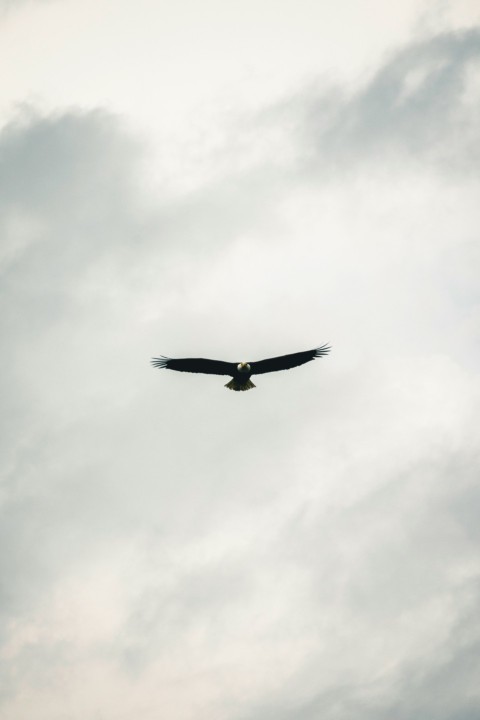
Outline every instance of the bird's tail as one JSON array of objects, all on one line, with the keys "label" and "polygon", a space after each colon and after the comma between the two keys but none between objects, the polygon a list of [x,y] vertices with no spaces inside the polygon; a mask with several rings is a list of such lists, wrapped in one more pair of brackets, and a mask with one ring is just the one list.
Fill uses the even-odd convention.
[{"label": "bird's tail", "polygon": [[236,379],[232,378],[233,379],[224,386],[230,389],[236,391],[245,391],[256,387],[249,378],[246,382],[240,383]]}]

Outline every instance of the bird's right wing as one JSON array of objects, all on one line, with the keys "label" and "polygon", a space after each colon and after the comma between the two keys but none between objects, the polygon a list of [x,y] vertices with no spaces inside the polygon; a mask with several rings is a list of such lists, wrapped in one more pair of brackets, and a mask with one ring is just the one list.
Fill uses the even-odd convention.
[{"label": "bird's right wing", "polygon": [[194,358],[174,359],[163,357],[152,358],[151,362],[154,367],[159,368],[163,368],[185,372],[233,376],[236,369],[236,363],[232,363],[201,358]]}]

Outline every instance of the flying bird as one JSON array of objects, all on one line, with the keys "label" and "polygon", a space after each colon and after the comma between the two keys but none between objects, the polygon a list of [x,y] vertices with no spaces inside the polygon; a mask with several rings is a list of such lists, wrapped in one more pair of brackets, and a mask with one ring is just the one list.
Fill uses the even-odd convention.
[{"label": "flying bird", "polygon": [[232,376],[231,380],[224,386],[235,391],[245,391],[256,387],[250,379],[252,375],[261,374],[290,369],[299,366],[317,358],[327,355],[331,348],[328,344],[315,349],[253,362],[229,362],[200,358],[172,359],[164,356],[152,358],[151,363],[155,368],[163,368],[185,372]]}]

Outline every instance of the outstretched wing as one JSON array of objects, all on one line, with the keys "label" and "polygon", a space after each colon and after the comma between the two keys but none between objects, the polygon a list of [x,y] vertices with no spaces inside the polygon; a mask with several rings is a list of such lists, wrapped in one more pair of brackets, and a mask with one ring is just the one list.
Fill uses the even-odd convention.
[{"label": "outstretched wing", "polygon": [[257,374],[262,374],[276,371],[287,370],[328,354],[331,348],[326,344],[318,348],[311,350],[267,359],[260,361],[249,363],[252,371],[252,375]]},{"label": "outstretched wing", "polygon": [[163,368],[185,372],[233,376],[236,369],[236,363],[231,363],[201,358],[171,359],[163,356],[158,358],[152,358],[151,362],[154,367]]}]

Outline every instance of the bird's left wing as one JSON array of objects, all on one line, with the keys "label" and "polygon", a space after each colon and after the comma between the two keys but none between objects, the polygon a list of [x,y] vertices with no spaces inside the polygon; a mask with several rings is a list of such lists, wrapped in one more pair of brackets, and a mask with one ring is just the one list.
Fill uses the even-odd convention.
[{"label": "bird's left wing", "polygon": [[330,351],[330,347],[326,344],[318,348],[306,351],[267,359],[249,363],[251,368],[252,374],[261,374],[289,369],[296,367],[314,359],[326,355]]},{"label": "bird's left wing", "polygon": [[233,375],[236,368],[236,364],[227,362],[201,358],[195,358],[173,359],[165,357],[152,358],[151,362],[154,367],[170,369],[185,372],[210,374],[221,375]]}]

